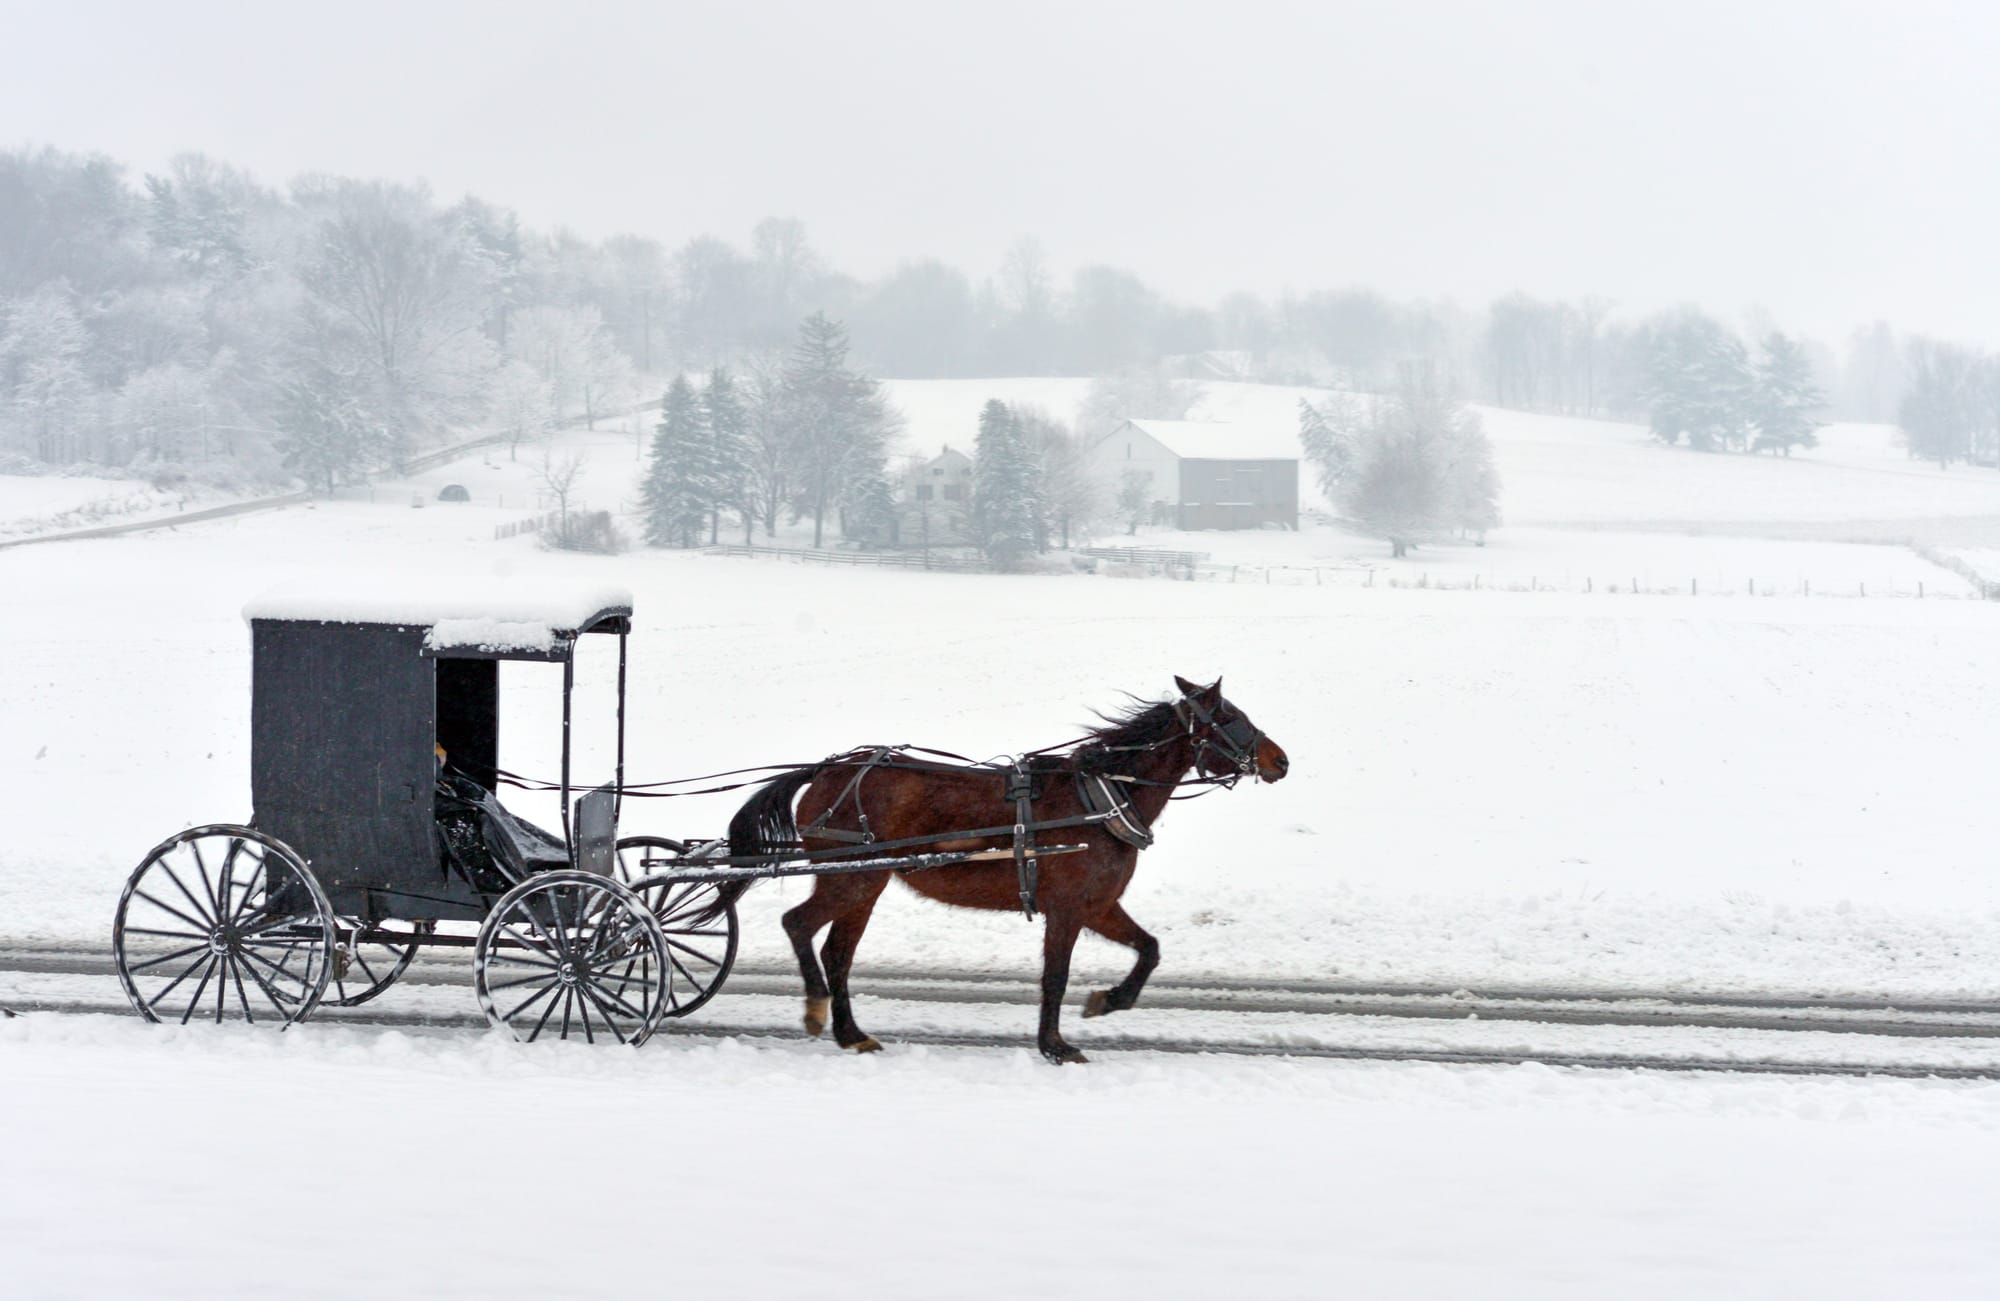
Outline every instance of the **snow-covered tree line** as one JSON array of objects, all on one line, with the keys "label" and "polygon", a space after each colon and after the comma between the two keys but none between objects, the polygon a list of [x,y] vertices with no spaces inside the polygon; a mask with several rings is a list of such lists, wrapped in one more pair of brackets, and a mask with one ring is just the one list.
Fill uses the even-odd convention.
[{"label": "snow-covered tree line", "polygon": [[1969,346],[1924,338],[1910,340],[1902,370],[1903,385],[1896,418],[1906,434],[1910,455],[1946,466],[1960,460],[2000,466],[2000,357]]},{"label": "snow-covered tree line", "polygon": [[802,323],[792,351],[782,364],[752,359],[739,376],[722,364],[711,369],[699,390],[683,375],[672,380],[663,399],[642,494],[647,540],[657,546],[691,546],[718,540],[723,516],[728,513],[749,542],[759,521],[770,536],[782,512],[814,520],[814,546],[823,545],[830,516],[844,535],[881,532],[892,508],[886,450],[901,421],[876,382],[851,366],[845,328],[817,312]]},{"label": "snow-covered tree line", "polygon": [[1380,396],[1335,395],[1318,403],[1300,400],[1300,442],[1325,494],[1345,517],[1390,541],[1396,557],[1423,539],[1453,530],[1482,535],[1499,523],[1499,482],[1491,447],[1476,414],[1457,398],[1434,366],[1405,365],[1390,393]]},{"label": "snow-covered tree line", "polygon": [[0,153],[0,456],[48,464],[91,463],[163,474],[273,480],[286,471],[324,487],[470,429],[497,427],[517,443],[564,419],[583,419],[630,400],[633,365],[610,332],[599,304],[567,283],[555,245],[528,237],[511,214],[469,198],[446,208],[420,187],[305,176],[281,193],[213,160],[188,155],[134,187],[114,163],[42,150]]},{"label": "snow-covered tree line", "polygon": [[[495,429],[517,448],[561,420],[589,420],[632,399],[637,377],[707,369],[785,351],[799,320],[818,312],[845,323],[859,369],[903,377],[1145,373],[1322,384],[1357,391],[1387,392],[1408,362],[1463,376],[1501,406],[1643,419],[1657,394],[1655,341],[1677,330],[1682,311],[1634,319],[1600,297],[1567,302],[1511,293],[1482,307],[1394,299],[1360,286],[1179,304],[1127,270],[1090,264],[1062,274],[1039,241],[1023,237],[983,274],[919,259],[872,280],[842,274],[813,248],[799,220],[766,218],[740,244],[705,234],[675,248],[636,233],[591,242],[564,230],[531,231],[509,211],[471,197],[445,205],[420,187],[313,175],[276,189],[218,161],[186,155],[158,174],[134,178],[110,159],[29,148],[0,152],[0,456],[275,477],[283,467],[322,483],[387,463],[461,428]],[[1853,334],[1843,352],[1795,339],[1833,416],[1894,420],[1913,361],[1906,341],[1881,322]]]},{"label": "snow-covered tree line", "polygon": [[[781,518],[814,520],[813,546],[822,546],[830,519],[843,537],[881,542],[895,535],[896,502],[887,465],[887,448],[901,421],[876,382],[852,369],[844,328],[817,313],[802,324],[796,344],[782,366],[754,362],[741,373],[715,366],[699,384],[678,375],[666,389],[641,492],[647,542],[655,546],[689,547],[720,541],[724,518],[750,543],[760,522],[769,537]],[[990,400],[982,409],[975,438],[970,522],[974,539],[993,563],[1008,568],[1055,545],[1069,546],[1071,531],[1092,519],[1102,505],[1079,438],[1065,425],[1033,406]]]},{"label": "snow-covered tree line", "polygon": [[1817,446],[1818,415],[1826,404],[1802,344],[1775,330],[1762,337],[1754,357],[1741,339],[1711,318],[1690,309],[1652,324],[1647,337],[1648,370],[1644,394],[1654,437],[1673,445],[1685,437],[1690,447],[1704,451],[1767,451],[1789,455],[1794,448]]}]

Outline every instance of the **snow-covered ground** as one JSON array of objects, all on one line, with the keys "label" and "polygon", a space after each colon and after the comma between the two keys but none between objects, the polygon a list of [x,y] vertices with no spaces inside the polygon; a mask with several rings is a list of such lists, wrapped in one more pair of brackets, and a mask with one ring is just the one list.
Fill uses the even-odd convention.
[{"label": "snow-covered ground", "polygon": [[[1590,528],[1556,528],[1591,476],[1510,470],[1507,499],[1545,503],[1477,548],[1424,548],[1392,574],[1462,564],[1490,572],[1700,575],[1703,597],[1495,591],[871,572],[645,551],[612,558],[554,555],[493,530],[535,512],[537,451],[495,450],[366,495],[151,535],[0,551],[0,784],[10,816],[0,847],[0,936],[103,946],[120,882],[147,847],[186,824],[248,816],[248,642],[240,607],[268,587],[326,576],[529,576],[636,590],[631,773],[640,780],[815,757],[864,742],[915,742],[983,756],[1072,737],[1092,709],[1212,676],[1291,752],[1291,777],[1174,806],[1127,899],[1165,946],[1163,971],[1457,984],[1993,996],[2000,983],[2000,802],[1990,798],[2000,609],[1979,600],[1875,599],[1876,581],[1963,586],[1902,548],[1731,537],[1737,507],[1763,502],[1753,533],[1813,522],[1821,498],[1793,487],[1710,507],[1709,469],[1881,480],[1919,523],[1983,510],[1974,473],[1872,467],[1862,439],[1817,461],[1759,462],[1621,445],[1663,477],[1650,487],[1613,475],[1625,512]],[[2000,1247],[1986,1220],[2000,1181],[2000,1090],[1994,1086],[1121,1056],[1057,1073],[1022,1051],[902,1048],[870,1061],[825,1046],[663,1041],[636,1055],[315,1025],[281,1035],[150,1028],[133,1019],[25,1017],[0,1023],[0,1258],[28,1296],[418,1287],[427,1294],[675,1288],[744,1295],[1740,1296],[1994,1295]],[[861,949],[861,995],[871,964],[1034,970],[1039,936],[1017,917],[948,911],[892,890]],[[503,763],[534,774],[554,767],[557,675],[536,665],[506,667]],[[1140,535],[1141,545],[1192,545],[1245,565],[1388,563],[1328,529],[1292,535]],[[634,494],[638,430],[564,437],[585,452],[583,504],[614,508]],[[596,645],[581,666],[582,771],[607,771],[612,655]],[[1871,599],[1712,596],[1711,574],[1871,583]],[[626,831],[719,832],[734,796],[635,808]],[[806,888],[779,882],[746,897],[746,959],[783,961],[774,915]],[[298,1188],[305,1216],[244,1219],[273,1188]],[[1077,982],[1123,968],[1124,953],[1086,941]],[[1703,518],[1722,524],[1700,539],[1630,525]],[[434,501],[452,481],[473,492],[468,506]],[[894,1007],[867,1024],[893,1042]]]},{"label": "snow-covered ground", "polygon": [[[1175,807],[1132,892],[1134,912],[1160,932],[1176,969],[1484,982],[1523,980],[1952,992],[1989,989],[2000,972],[2000,893],[1983,848],[2000,838],[2000,804],[1988,799],[1993,689],[1987,653],[2000,613],[1976,601],[1654,598],[860,572],[656,552],[605,558],[548,555],[527,538],[493,541],[498,508],[407,505],[391,500],[326,503],[155,536],[0,553],[0,590],[12,615],[0,784],[23,810],[0,854],[0,908],[10,934],[99,941],[122,877],[145,848],[182,825],[247,816],[248,645],[239,607],[269,585],[337,573],[513,574],[629,583],[637,593],[631,772],[643,779],[813,758],[860,743],[914,742],[982,756],[1060,741],[1127,691],[1156,697],[1175,675],[1215,677],[1294,755],[1292,777]],[[892,894],[863,959],[1019,965],[1032,947],[1016,919],[939,912]],[[554,675],[510,665],[505,763],[532,774],[554,768]],[[681,835],[719,832],[735,797],[644,805],[629,828]],[[789,883],[752,893],[750,951],[781,952],[769,916],[805,887]],[[610,711],[585,699],[585,741],[602,757]],[[608,652],[583,677],[609,684]]]},{"label": "snow-covered ground", "polygon": [[0,542],[73,530],[166,517],[180,512],[223,504],[236,499],[232,494],[190,485],[169,488],[134,479],[62,475],[34,476],[0,474]]},{"label": "snow-covered ground", "polygon": [[10,1293],[38,1297],[419,1293],[428,1296],[679,1294],[772,1297],[1298,1297],[1579,1298],[1990,1297],[2000,1263],[1990,1212],[2000,1184],[2000,1086],[1587,1074],[1534,1067],[1355,1066],[1137,1055],[1059,1073],[1020,1053],[921,1050],[845,1059],[818,1045],[677,1044],[638,1052],[320,1027],[281,1035],[84,1017],[0,1022],[0,1237]]}]

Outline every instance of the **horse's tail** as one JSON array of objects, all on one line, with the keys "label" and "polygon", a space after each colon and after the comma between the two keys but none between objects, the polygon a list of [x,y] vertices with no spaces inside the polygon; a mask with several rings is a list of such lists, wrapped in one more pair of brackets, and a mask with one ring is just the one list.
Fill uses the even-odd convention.
[{"label": "horse's tail", "polygon": [[[827,764],[821,763],[796,769],[765,784],[740,807],[729,823],[729,851],[732,857],[783,854],[798,849],[800,838],[792,806],[799,791],[816,777]],[[699,926],[734,904],[759,878],[719,883],[715,899],[694,922]]]}]

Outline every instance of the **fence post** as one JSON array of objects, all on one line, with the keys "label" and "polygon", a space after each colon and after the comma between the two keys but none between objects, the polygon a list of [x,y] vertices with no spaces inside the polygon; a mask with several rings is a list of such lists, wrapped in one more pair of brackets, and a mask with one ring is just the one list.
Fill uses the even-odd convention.
[{"label": "fence post", "polygon": [[1590,594],[1593,590],[1592,585],[1592,579],[1587,576],[1586,579],[1586,594]]},{"label": "fence post", "polygon": [[1923,581],[1919,580],[1917,585],[1918,587],[1918,595],[1921,600],[1925,595],[1925,590]]},{"label": "fence post", "polygon": [[1698,595],[1698,578],[1691,578],[1691,595]]},{"label": "fence post", "polygon": [[1802,578],[1802,594],[1809,597],[1810,595],[1810,584],[1809,579]]},{"label": "fence post", "polygon": [[1861,582],[1859,585],[1859,592],[1860,596],[1865,598],[1867,594],[1865,582]]},{"label": "fence post", "polygon": [[1755,597],[1755,584],[1754,577],[1747,580],[1747,587],[1748,595]]}]

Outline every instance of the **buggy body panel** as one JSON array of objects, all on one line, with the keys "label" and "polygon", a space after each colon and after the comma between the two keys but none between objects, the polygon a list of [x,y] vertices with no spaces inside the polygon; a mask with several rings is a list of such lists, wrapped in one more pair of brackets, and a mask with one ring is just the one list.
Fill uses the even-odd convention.
[{"label": "buggy body panel", "polygon": [[437,749],[447,752],[453,769],[490,793],[499,781],[499,660],[561,664],[564,694],[562,840],[569,841],[569,704],[576,640],[587,631],[620,636],[618,767],[623,781],[624,643],[630,628],[631,598],[623,593],[543,591],[512,584],[483,592],[277,593],[246,607],[252,638],[252,824],[298,850],[323,886],[336,912],[369,921],[480,920],[494,897],[450,864],[438,834]]}]

